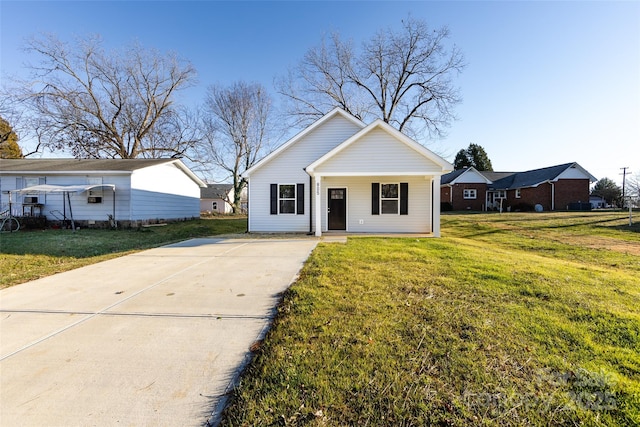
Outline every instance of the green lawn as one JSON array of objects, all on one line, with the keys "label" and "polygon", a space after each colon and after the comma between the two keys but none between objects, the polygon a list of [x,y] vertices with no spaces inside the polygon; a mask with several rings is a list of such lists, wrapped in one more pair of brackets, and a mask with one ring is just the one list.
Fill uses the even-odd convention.
[{"label": "green lawn", "polygon": [[172,223],[165,226],[134,229],[108,230],[102,229],[83,229],[73,232],[69,230],[46,230],[22,231],[15,233],[0,233],[0,289],[27,281],[138,251],[195,237],[200,237],[231,233],[243,233],[246,229],[246,217],[222,216],[211,219],[204,219]]},{"label": "green lawn", "polygon": [[624,213],[587,213],[442,215],[442,239],[350,237],[347,244],[320,244],[306,263],[297,282],[286,293],[273,328],[260,346],[225,412],[222,426],[251,425],[395,426],[424,425],[460,426],[547,425],[628,426],[640,424],[640,227],[630,227]]}]

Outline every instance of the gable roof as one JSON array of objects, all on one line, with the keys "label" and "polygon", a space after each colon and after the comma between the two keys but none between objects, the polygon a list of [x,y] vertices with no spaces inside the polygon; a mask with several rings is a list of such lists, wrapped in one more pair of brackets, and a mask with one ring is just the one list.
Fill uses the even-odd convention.
[{"label": "gable roof", "polygon": [[486,171],[479,171],[472,166],[461,169],[455,170],[442,176],[441,179],[441,185],[448,184],[456,184],[456,181],[465,174],[469,172],[472,173],[476,173],[482,177],[486,181],[484,182],[490,185],[491,181],[486,175]]},{"label": "gable roof", "polygon": [[336,107],[331,111],[297,134],[250,168],[245,171],[242,175],[244,177],[248,177],[257,170],[261,168],[282,152],[319,127],[336,116],[339,115],[361,128],[365,127],[364,123],[355,117],[340,108]]},{"label": "gable roof", "polygon": [[535,187],[546,182],[554,182],[558,180],[561,174],[569,169],[574,168],[579,169],[582,173],[588,177],[591,182],[598,180],[590,174],[576,162],[548,167],[522,172],[515,173],[494,181],[490,188],[495,189],[505,190],[530,187]]},{"label": "gable roof", "polygon": [[229,193],[233,186],[232,184],[207,184],[206,187],[201,188],[201,198],[206,199],[224,199]]},{"label": "gable roof", "polygon": [[500,179],[516,174],[518,172],[504,172],[484,171],[480,171],[480,173],[486,177],[490,182],[494,182]]},{"label": "gable roof", "polygon": [[169,158],[159,159],[85,159],[66,158],[62,159],[0,159],[0,175],[15,174],[31,175],[36,174],[45,175],[54,175],[69,174],[73,175],[82,174],[100,173],[105,174],[130,174],[134,171],[148,167],[164,164],[173,164],[182,171],[201,187],[206,186],[206,184],[178,159]]},{"label": "gable roof", "polygon": [[453,169],[452,165],[442,158],[391,126],[379,118],[372,123],[361,130],[309,165],[304,169],[312,176],[315,169],[347,148],[371,132],[376,129],[380,129],[388,133],[396,140],[402,143],[419,154],[441,167],[443,171],[449,171]]}]

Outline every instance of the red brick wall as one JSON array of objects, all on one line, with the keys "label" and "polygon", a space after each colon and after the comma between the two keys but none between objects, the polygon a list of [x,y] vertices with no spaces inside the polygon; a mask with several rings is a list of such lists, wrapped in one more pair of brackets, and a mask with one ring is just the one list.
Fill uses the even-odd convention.
[{"label": "red brick wall", "polygon": [[[446,203],[451,202],[454,210],[469,210],[482,211],[486,202],[486,184],[456,184],[451,187],[447,186],[441,187],[441,202]],[[578,202],[589,203],[589,190],[590,184],[588,179],[562,179],[554,183],[555,205],[555,210],[566,210],[570,203]],[[507,198],[503,204],[503,208],[510,207],[513,211],[517,205],[522,204],[533,207],[537,204],[543,205],[543,211],[550,211],[552,207],[552,184],[544,183],[536,187],[521,189],[521,198],[515,198],[515,190],[507,190]],[[477,189],[477,199],[463,199],[463,189]]]},{"label": "red brick wall", "polygon": [[[566,210],[570,203],[579,202],[588,203],[589,199],[589,179],[562,179],[554,184],[553,192],[555,196],[555,210]],[[544,211],[550,211],[552,208],[552,184],[544,183],[536,187],[521,189],[521,198],[515,198],[515,190],[508,191],[506,205],[512,207],[512,211],[518,204],[526,204],[534,207],[537,203],[543,206]]]},{"label": "red brick wall", "polygon": [[[467,184],[454,184],[452,188],[451,188],[453,196],[452,200],[453,210],[468,210],[479,211],[483,210],[486,200],[485,201],[487,185],[482,183]],[[463,195],[464,193],[464,189],[476,189],[477,194],[476,199],[464,199]],[[446,201],[451,200],[447,197]]]},{"label": "red brick wall", "polygon": [[555,210],[566,210],[569,204],[578,202],[587,203],[589,202],[589,191],[590,183],[588,179],[562,179],[555,183]]},{"label": "red brick wall", "polygon": [[450,193],[451,195],[450,187],[448,186],[441,186],[441,195],[440,199],[441,203],[450,203]]},{"label": "red brick wall", "polygon": [[521,198],[515,198],[515,190],[511,190],[507,192],[507,206],[516,206],[519,204],[529,205],[533,208],[537,204],[542,205],[544,211],[548,211],[551,210],[551,187],[549,183],[539,184],[539,187],[521,188]]}]

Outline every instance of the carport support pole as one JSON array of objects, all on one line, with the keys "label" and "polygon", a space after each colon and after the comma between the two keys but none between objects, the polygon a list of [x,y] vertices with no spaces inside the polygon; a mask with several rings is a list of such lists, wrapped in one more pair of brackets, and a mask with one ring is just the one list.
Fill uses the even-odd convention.
[{"label": "carport support pole", "polygon": [[69,211],[71,220],[72,228],[73,232],[75,232],[75,225],[73,217],[71,204],[70,197],[70,192],[65,192],[67,197],[67,201],[69,206]]},{"label": "carport support pole", "polygon": [[112,224],[112,228],[117,228],[116,217],[115,218],[116,210],[116,200],[115,185],[113,188],[112,186],[113,203],[113,207]]}]

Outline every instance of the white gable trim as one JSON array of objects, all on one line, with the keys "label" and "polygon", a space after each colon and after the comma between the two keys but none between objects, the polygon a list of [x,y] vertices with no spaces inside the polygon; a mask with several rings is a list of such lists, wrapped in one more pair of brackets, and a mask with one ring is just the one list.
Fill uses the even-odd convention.
[{"label": "white gable trim", "polygon": [[428,177],[436,176],[440,176],[447,172],[435,172],[431,171],[427,172],[415,171],[398,171],[382,172],[375,170],[360,172],[327,172],[315,173],[311,176],[334,177],[347,177],[370,176],[395,176],[393,177],[402,176],[430,176]]},{"label": "white gable trim", "polygon": [[355,117],[340,108],[337,107],[316,121],[279,147],[243,173],[242,176],[246,178],[250,177],[250,175],[268,163],[282,152],[292,145],[296,143],[317,128],[335,116],[339,115],[361,128],[365,127],[364,123]]},{"label": "white gable trim", "polygon": [[[555,178],[551,181],[556,182],[560,179],[567,178],[566,173],[571,170],[570,169],[574,168],[581,172],[584,176],[583,178],[587,178],[591,181],[589,182],[594,182],[598,181],[596,178],[583,168],[577,163],[573,163],[567,168],[555,177]],[[581,178],[569,177],[568,179],[574,178],[575,179],[579,179]]]},{"label": "white gable trim", "polygon": [[[464,175],[470,172],[473,172],[480,176],[485,182],[486,184],[490,184],[493,182],[489,180],[489,179],[476,169],[472,166],[466,168],[464,172],[462,173],[457,177],[446,185],[453,185],[458,183]],[[461,182],[464,183],[469,183],[467,182]]]},{"label": "white gable trim", "polygon": [[[342,143],[304,169],[312,176],[314,176],[314,170],[328,160],[337,155],[352,144],[370,132],[374,129],[378,128],[386,132],[396,139],[422,156],[435,163],[442,168],[442,173],[447,173],[453,170],[453,165],[443,159],[431,151],[416,142],[380,119],[378,119]],[[398,175],[407,175],[406,171]],[[376,171],[371,174],[378,174]]]},{"label": "white gable trim", "polygon": [[180,160],[175,159],[172,163],[176,166],[200,187],[207,187],[207,184],[190,170],[181,160]]}]

